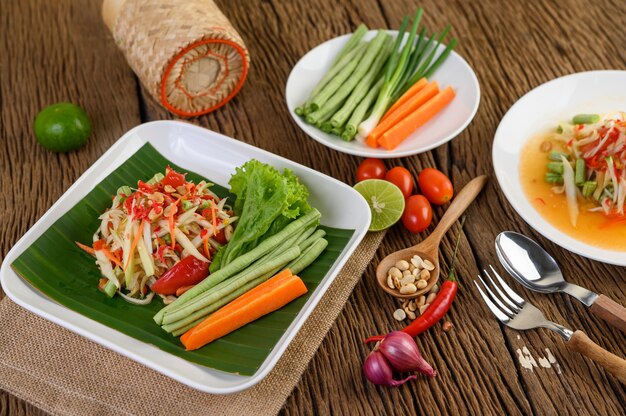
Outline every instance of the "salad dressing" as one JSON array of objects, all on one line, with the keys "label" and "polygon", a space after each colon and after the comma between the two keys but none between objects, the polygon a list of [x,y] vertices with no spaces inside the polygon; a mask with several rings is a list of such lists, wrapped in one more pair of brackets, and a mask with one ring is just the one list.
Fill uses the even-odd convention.
[{"label": "salad dressing", "polygon": [[531,138],[522,150],[520,158],[520,179],[524,191],[530,202],[540,215],[556,228],[574,238],[590,245],[613,250],[626,251],[626,222],[609,226],[605,226],[607,219],[601,212],[589,212],[588,208],[593,208],[593,204],[582,199],[578,199],[580,211],[575,228],[570,221],[565,193],[557,194],[552,191],[553,185],[546,182],[545,177],[547,171],[546,164],[549,152],[541,151],[541,145],[546,141],[552,142],[552,150],[563,151],[560,143],[550,139],[552,133],[544,133]]}]

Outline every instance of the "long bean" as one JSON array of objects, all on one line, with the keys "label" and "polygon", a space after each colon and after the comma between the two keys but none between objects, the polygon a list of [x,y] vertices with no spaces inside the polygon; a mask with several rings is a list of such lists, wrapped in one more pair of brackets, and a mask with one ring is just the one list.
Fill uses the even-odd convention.
[{"label": "long bean", "polygon": [[264,282],[277,273],[282,267],[277,268],[255,279],[213,303],[197,311],[178,321],[164,325],[162,327],[165,331],[170,332],[175,336],[181,335],[183,333],[192,328],[203,320],[207,316],[250,290]]},{"label": "long bean", "polygon": [[[378,31],[374,38],[369,42],[366,50],[357,64],[354,70],[347,79],[340,83],[335,91],[328,91],[329,97],[320,93],[317,98],[314,98],[311,104],[312,106],[319,103],[321,109],[328,107],[335,108],[338,104],[343,102],[350,94],[361,80],[367,73],[377,58],[381,49],[383,49],[389,36],[385,31]],[[310,121],[307,115],[307,122],[315,124],[315,120]],[[327,86],[329,87],[334,80]],[[327,91],[326,87],[323,91]]]},{"label": "long bean", "polygon": [[312,111],[316,111],[326,103],[338,89],[342,86],[355,70],[367,49],[367,45],[365,44],[356,48],[357,52],[354,58],[339,71],[322,89],[319,93],[313,96],[306,108]]},{"label": "long bean", "polygon": [[298,245],[301,252],[303,253],[312,245],[318,240],[322,238],[326,235],[326,234],[325,230],[320,229],[310,236],[310,237],[303,241]]},{"label": "long bean", "polygon": [[286,267],[295,275],[299,273],[315,261],[328,245],[328,241],[323,238],[319,239],[310,247],[295,260],[288,265]]},{"label": "long bean", "polygon": [[180,307],[193,298],[239,272],[247,267],[255,261],[271,251],[286,239],[299,232],[303,229],[316,222],[321,216],[318,210],[314,209],[289,224],[279,232],[264,241],[252,250],[236,259],[223,268],[212,274],[188,291],[183,294],[175,301],[161,309],[153,318],[158,324],[162,323],[165,312],[171,311]]},{"label": "long bean", "polygon": [[[338,57],[334,60],[329,69],[315,87],[311,93],[308,101],[295,109],[296,114],[303,116],[311,98],[318,94],[327,83],[347,64],[352,61],[357,52],[357,48],[365,45],[359,42],[367,31],[366,26],[365,31],[359,29],[361,26],[355,31],[346,45],[340,52]],[[357,42],[350,42],[355,38]]]},{"label": "long bean", "polygon": [[347,121],[357,106],[375,83],[382,75],[381,70],[389,57],[393,43],[389,37],[389,39],[379,53],[375,61],[368,72],[354,89],[340,110],[335,113],[331,118],[331,124],[335,127],[343,126]]},{"label": "long bean", "polygon": [[377,82],[370,90],[355,109],[347,123],[343,134],[342,135],[342,139],[349,141],[353,140],[356,134],[358,126],[362,122],[371,106],[378,96],[385,79],[381,77]]},{"label": "long bean", "polygon": [[186,317],[197,311],[206,307],[216,302],[220,299],[238,289],[242,286],[272,271],[277,268],[282,268],[301,254],[300,250],[298,246],[294,246],[268,261],[257,264],[258,262],[248,268],[238,275],[221,283],[197,297],[192,301],[186,303],[179,309],[165,313],[162,322],[164,324],[170,324]]},{"label": "long bean", "polygon": [[360,42],[369,29],[365,24],[361,23],[355,30],[350,37],[348,41],[340,51],[331,64],[331,68],[337,63],[348,53],[356,47]]}]

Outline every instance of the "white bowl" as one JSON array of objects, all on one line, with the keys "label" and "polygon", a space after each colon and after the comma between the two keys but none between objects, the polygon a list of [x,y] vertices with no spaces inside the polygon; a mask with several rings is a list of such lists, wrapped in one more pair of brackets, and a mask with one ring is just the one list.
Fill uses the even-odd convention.
[{"label": "white bowl", "polygon": [[493,145],[493,161],[495,173],[504,194],[515,210],[528,224],[545,237],[571,252],[599,261],[626,267],[626,253],[597,247],[582,242],[557,229],[537,212],[525,194],[520,181],[519,167],[521,150],[528,140],[534,135],[554,126],[561,121],[569,119],[575,114],[584,113],[605,113],[613,111],[626,110],[626,71],[591,71],[565,76],[546,83],[534,89],[518,100],[504,116],[496,132]]},{"label": "white bowl", "polygon": [[[300,128],[310,137],[326,146],[342,152],[358,156],[380,158],[395,158],[408,156],[425,152],[443,144],[457,136],[472,120],[478,108],[480,100],[480,88],[476,75],[466,61],[453,50],[444,63],[435,73],[431,79],[439,82],[440,87],[452,86],[456,93],[455,99],[430,121],[415,131],[397,147],[391,151],[381,148],[372,148],[355,140],[347,142],[336,136],[326,133],[306,123],[293,110],[306,101],[318,82],[328,70],[333,59],[348,40],[351,35],[347,34],[330,40],[314,48],[298,61],[291,72],[286,85],[286,100],[291,115]],[[372,39],[377,31],[371,30],[365,36],[365,40]],[[445,45],[439,45],[438,54],[445,50]],[[397,31],[389,31],[393,36],[397,35]]]}]

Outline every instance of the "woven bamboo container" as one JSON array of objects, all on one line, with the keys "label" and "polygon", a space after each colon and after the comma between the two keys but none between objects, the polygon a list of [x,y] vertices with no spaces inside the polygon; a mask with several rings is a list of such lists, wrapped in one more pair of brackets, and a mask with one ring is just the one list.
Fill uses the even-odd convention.
[{"label": "woven bamboo container", "polygon": [[124,54],[130,66],[151,95],[166,108],[179,116],[192,117],[210,112],[220,107],[234,97],[245,81],[249,64],[249,54],[240,36],[212,0],[103,0],[103,17],[117,44]]}]

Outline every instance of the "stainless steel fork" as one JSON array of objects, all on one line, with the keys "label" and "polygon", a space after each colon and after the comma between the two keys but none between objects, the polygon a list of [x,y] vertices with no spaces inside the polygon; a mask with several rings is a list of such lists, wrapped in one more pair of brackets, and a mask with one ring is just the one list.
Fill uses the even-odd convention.
[{"label": "stainless steel fork", "polygon": [[621,383],[626,384],[626,360],[619,357],[605,350],[589,339],[585,333],[579,330],[574,331],[546,319],[542,312],[533,305],[526,301],[508,286],[494,268],[490,265],[491,270],[499,284],[494,281],[487,270],[483,270],[484,278],[478,275],[484,291],[476,280],[474,282],[481,296],[493,314],[504,324],[511,328],[518,330],[527,330],[541,327],[549,329],[559,334],[564,340],[569,348],[587,357],[603,367],[617,378]]}]

